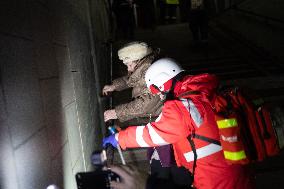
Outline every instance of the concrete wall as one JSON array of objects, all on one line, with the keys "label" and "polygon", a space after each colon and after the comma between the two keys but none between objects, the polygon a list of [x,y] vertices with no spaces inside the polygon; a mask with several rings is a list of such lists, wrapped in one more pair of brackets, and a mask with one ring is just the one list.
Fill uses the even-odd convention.
[{"label": "concrete wall", "polygon": [[71,189],[76,188],[74,173],[81,171],[86,171],[92,168],[89,160],[91,152],[95,149],[100,148],[102,130],[102,109],[104,102],[99,98],[101,85],[108,80],[109,47],[106,43],[110,37],[109,24],[107,17],[107,8],[104,0],[89,1],[85,0],[20,0],[1,0],[0,8],[0,104],[0,189],[42,189],[51,184],[55,184],[62,188]]}]

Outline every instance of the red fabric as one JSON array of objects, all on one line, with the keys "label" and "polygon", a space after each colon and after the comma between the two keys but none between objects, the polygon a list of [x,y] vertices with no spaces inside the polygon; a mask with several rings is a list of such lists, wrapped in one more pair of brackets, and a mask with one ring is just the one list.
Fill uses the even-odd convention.
[{"label": "red fabric", "polygon": [[156,94],[160,92],[160,91],[156,86],[152,84],[151,86],[150,84],[150,90],[152,94]]},{"label": "red fabric", "polygon": [[[236,102],[232,103],[238,108],[239,104],[244,107],[244,114],[248,117],[247,122],[249,129],[250,130],[249,135],[253,141],[253,146],[251,147],[252,144],[248,143],[246,143],[245,147],[247,147],[248,156],[250,153],[251,149],[257,148],[256,149],[257,160],[261,161],[266,157],[266,153],[264,148],[263,147],[263,141],[259,139],[263,138],[260,135],[259,129],[257,125],[257,121],[255,118],[255,113],[254,108],[253,108],[251,103],[246,100],[242,95],[238,95],[238,96],[231,95],[233,99],[234,97]],[[246,129],[242,129],[243,135],[246,136],[248,132]],[[255,159],[254,155],[252,155],[251,159]]]},{"label": "red fabric", "polygon": [[[264,137],[265,148],[267,156],[274,156],[278,154],[279,154],[280,150],[277,142],[277,138],[275,136],[275,132],[273,128],[272,123],[271,117],[269,111],[265,108],[267,107],[258,108],[260,109],[256,111],[256,112],[258,123],[259,123],[262,135],[263,139]],[[262,115],[264,120],[263,121],[260,115],[261,113]]]},{"label": "red fabric", "polygon": [[[249,159],[246,148],[248,146],[244,145],[242,133],[241,128],[244,128],[243,122],[241,121],[242,119],[238,113],[234,111],[228,109],[229,106],[227,100],[221,95],[214,97],[214,101],[213,105],[217,113],[215,113],[215,120],[220,120],[229,119],[231,118],[236,119],[237,125],[236,127],[223,128],[219,128],[220,140],[222,146],[224,151],[234,152],[245,151],[246,156],[242,159],[237,160],[227,159],[227,163],[232,164],[246,164],[250,162]],[[232,106],[236,105],[237,102],[233,102]],[[230,142],[230,138],[235,139],[231,141]],[[226,112],[226,115],[223,114],[223,112]]]},{"label": "red fabric", "polygon": [[[202,121],[200,126],[197,123],[184,105],[182,101],[178,100],[174,100],[166,101],[163,108],[162,113],[160,118],[154,122],[143,127],[143,132],[140,131],[142,127],[128,127],[127,129],[120,132],[118,137],[119,143],[123,149],[130,147],[141,147],[141,137],[148,146],[155,146],[160,145],[164,142],[173,144],[175,159],[178,166],[183,166],[192,171],[193,161],[188,162],[185,157],[184,153],[191,153],[191,148],[188,139],[187,140],[188,135],[195,133],[201,135],[217,140],[219,140],[219,135],[213,111],[208,100],[206,101],[204,97],[209,99],[213,97],[214,91],[218,84],[216,77],[208,74],[203,74],[201,75],[185,77],[183,81],[177,83],[174,90],[176,96],[188,91],[193,90],[201,91],[201,94],[191,95],[191,101],[200,115]],[[244,166],[238,165],[228,165],[225,160],[223,155],[223,151],[221,150],[205,157],[198,159],[195,171],[195,176],[194,183],[197,189],[248,189],[253,188],[252,179]],[[193,139],[197,150],[210,144],[209,143],[198,139]]]},{"label": "red fabric", "polygon": [[154,85],[155,84],[150,85],[150,90],[152,94],[156,94],[160,92],[165,92],[169,91],[172,85],[172,83],[173,79],[171,79],[169,80],[162,85],[163,86],[158,87]]},{"label": "red fabric", "polygon": [[[268,156],[273,156],[279,154],[279,147],[277,143],[277,139],[273,129],[272,124],[271,118],[269,112],[264,104],[253,105],[252,100],[248,100],[248,98],[239,92],[236,96],[232,94],[231,96],[236,99],[235,100],[234,104],[237,106],[241,106],[242,111],[243,110],[246,117],[247,125],[242,125],[244,129],[242,129],[244,136],[248,136],[252,139],[253,143],[249,142],[244,143],[247,148],[247,154],[254,154],[256,149],[256,156],[258,157],[252,156],[250,161],[260,161],[264,160]],[[237,107],[235,108],[241,108]]]}]

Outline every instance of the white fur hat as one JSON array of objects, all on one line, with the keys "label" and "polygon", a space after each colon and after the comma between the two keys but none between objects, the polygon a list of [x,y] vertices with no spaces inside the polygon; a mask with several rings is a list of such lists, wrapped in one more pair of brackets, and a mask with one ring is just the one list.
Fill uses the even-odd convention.
[{"label": "white fur hat", "polygon": [[144,42],[135,41],[127,44],[118,50],[118,55],[120,60],[122,60],[124,64],[126,64],[133,61],[138,60],[143,58],[152,52],[152,49]]}]

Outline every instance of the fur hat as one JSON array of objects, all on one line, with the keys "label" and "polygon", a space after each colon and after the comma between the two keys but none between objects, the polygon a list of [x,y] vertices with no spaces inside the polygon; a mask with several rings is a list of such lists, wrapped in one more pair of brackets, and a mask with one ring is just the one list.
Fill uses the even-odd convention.
[{"label": "fur hat", "polygon": [[141,59],[148,55],[152,52],[152,49],[144,42],[135,41],[127,44],[118,50],[118,55],[120,60],[122,60],[124,64]]}]

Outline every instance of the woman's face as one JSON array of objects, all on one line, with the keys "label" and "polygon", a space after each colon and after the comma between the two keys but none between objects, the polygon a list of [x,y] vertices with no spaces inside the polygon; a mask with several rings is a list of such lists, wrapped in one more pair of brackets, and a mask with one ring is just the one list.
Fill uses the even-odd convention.
[{"label": "woman's face", "polygon": [[131,61],[133,62],[130,62],[126,64],[128,72],[133,72],[135,68],[136,64],[137,65],[136,61]]}]

